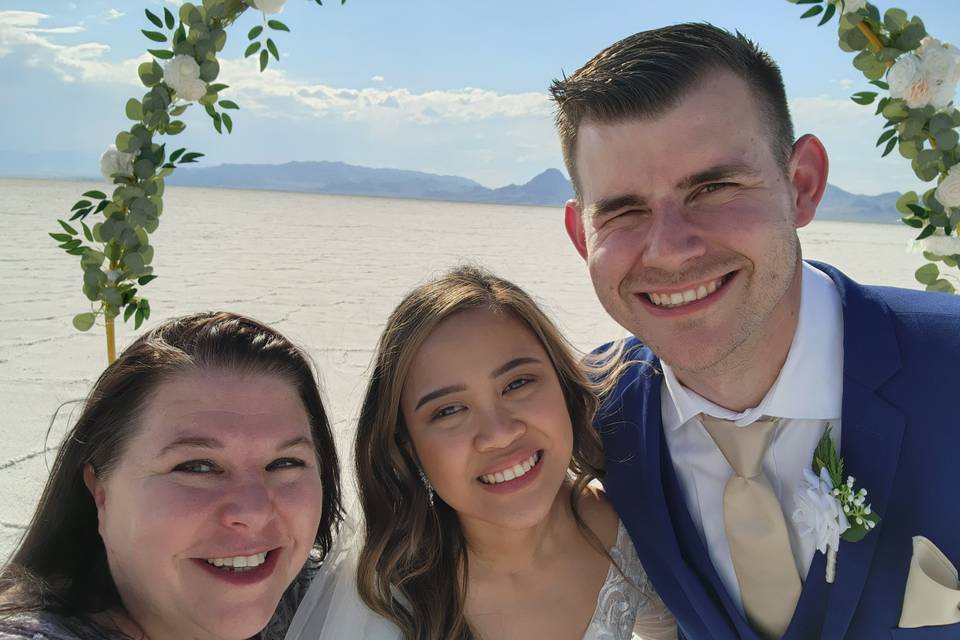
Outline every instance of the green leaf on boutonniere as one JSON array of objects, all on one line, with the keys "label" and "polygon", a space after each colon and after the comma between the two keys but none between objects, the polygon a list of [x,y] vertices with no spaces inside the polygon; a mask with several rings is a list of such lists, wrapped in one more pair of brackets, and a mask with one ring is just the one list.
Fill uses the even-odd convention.
[{"label": "green leaf on boutonniere", "polygon": [[814,453],[813,468],[814,473],[819,475],[822,468],[826,468],[835,487],[840,485],[843,481],[843,463],[838,454],[831,438],[830,439],[831,426],[828,424],[826,429],[818,444]]},{"label": "green leaf on boutonniere", "polygon": [[[851,526],[841,535],[841,539],[848,542],[857,542],[863,539],[873,528],[865,524],[858,524],[853,520],[849,522]],[[859,516],[862,522],[871,521],[874,526],[880,522],[880,517],[873,513],[872,514]]]}]

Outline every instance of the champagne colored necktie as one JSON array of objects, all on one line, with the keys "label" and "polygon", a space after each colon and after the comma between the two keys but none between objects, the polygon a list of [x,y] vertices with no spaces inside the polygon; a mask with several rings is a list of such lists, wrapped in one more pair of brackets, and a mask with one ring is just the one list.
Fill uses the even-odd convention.
[{"label": "champagne colored necktie", "polygon": [[800,596],[801,584],[791,548],[782,508],[762,468],[763,456],[773,436],[775,420],[763,419],[744,427],[737,427],[733,422],[701,414],[701,421],[734,471],[724,490],[723,508],[725,529],[746,615],[752,626],[765,638],[780,638],[787,629]]}]

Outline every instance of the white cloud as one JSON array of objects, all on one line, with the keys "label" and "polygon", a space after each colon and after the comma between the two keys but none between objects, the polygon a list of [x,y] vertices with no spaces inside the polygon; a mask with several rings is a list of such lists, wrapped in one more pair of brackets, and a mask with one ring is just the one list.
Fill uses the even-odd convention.
[{"label": "white cloud", "polygon": [[125,13],[116,9],[111,9],[107,12],[106,19],[109,20],[115,20],[125,15]]},{"label": "white cloud", "polygon": [[[416,92],[405,88],[389,89],[370,87],[358,89],[337,87],[290,78],[285,71],[270,68],[261,74],[253,61],[246,59],[221,59],[220,81],[230,85],[231,96],[247,108],[260,111],[262,116],[305,118],[321,115],[355,121],[403,120],[425,124],[441,121],[468,122],[498,117],[511,118],[549,118],[551,106],[546,94],[537,92],[502,94],[495,91],[470,87]],[[140,62],[151,59],[146,55],[119,61],[109,59],[110,46],[93,41],[69,46],[56,43],[48,35],[83,32],[81,26],[40,27],[51,17],[43,13],[27,11],[0,11],[0,58],[20,49],[31,66],[51,69],[67,82],[107,83],[140,86],[136,70]]]},{"label": "white cloud", "polygon": [[84,31],[83,26],[77,25],[47,28],[38,26],[51,17],[46,14],[29,11],[0,11],[0,57],[8,56],[16,50],[23,51],[30,66],[52,69],[64,82],[91,82],[139,84],[135,67],[148,56],[113,62],[105,59],[105,55],[111,48],[106,44],[91,42],[74,45],[60,45],[47,36],[79,33]]},{"label": "white cloud", "polygon": [[248,60],[223,60],[221,80],[231,86],[231,90],[249,102],[252,108],[266,110],[279,116],[277,109],[264,107],[267,101],[285,98],[301,108],[298,113],[287,108],[282,115],[294,117],[322,115],[338,115],[350,120],[392,118],[402,117],[412,122],[429,123],[443,120],[461,122],[482,120],[494,117],[520,118],[529,116],[550,117],[551,105],[545,94],[535,92],[512,94],[501,94],[491,90],[468,87],[415,93],[406,88],[384,89],[370,87],[358,89],[335,87],[319,83],[311,83],[294,80],[281,70],[269,69],[262,73]]},{"label": "white cloud", "polygon": [[381,75],[376,75],[372,77],[371,76],[370,81],[375,82],[383,82],[385,78]]}]

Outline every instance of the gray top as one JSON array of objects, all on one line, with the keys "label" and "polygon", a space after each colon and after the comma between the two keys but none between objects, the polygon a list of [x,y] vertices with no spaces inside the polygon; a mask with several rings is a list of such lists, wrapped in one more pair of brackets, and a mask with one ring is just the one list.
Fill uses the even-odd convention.
[{"label": "gray top", "polygon": [[[65,617],[44,611],[16,615],[0,620],[0,640],[131,640],[127,636],[112,630],[105,629],[89,621]],[[298,606],[321,563],[311,558],[307,564],[282,597],[274,614],[263,631],[256,635],[253,640],[282,640]]]}]

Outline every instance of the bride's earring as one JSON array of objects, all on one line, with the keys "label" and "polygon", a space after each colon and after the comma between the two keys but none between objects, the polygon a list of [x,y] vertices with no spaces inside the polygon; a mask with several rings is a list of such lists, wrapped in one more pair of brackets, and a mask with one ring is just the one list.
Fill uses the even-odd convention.
[{"label": "bride's earring", "polygon": [[427,491],[428,495],[428,499],[430,507],[434,507],[434,489],[428,477],[427,477],[422,469],[418,468],[420,478],[424,485]]}]

